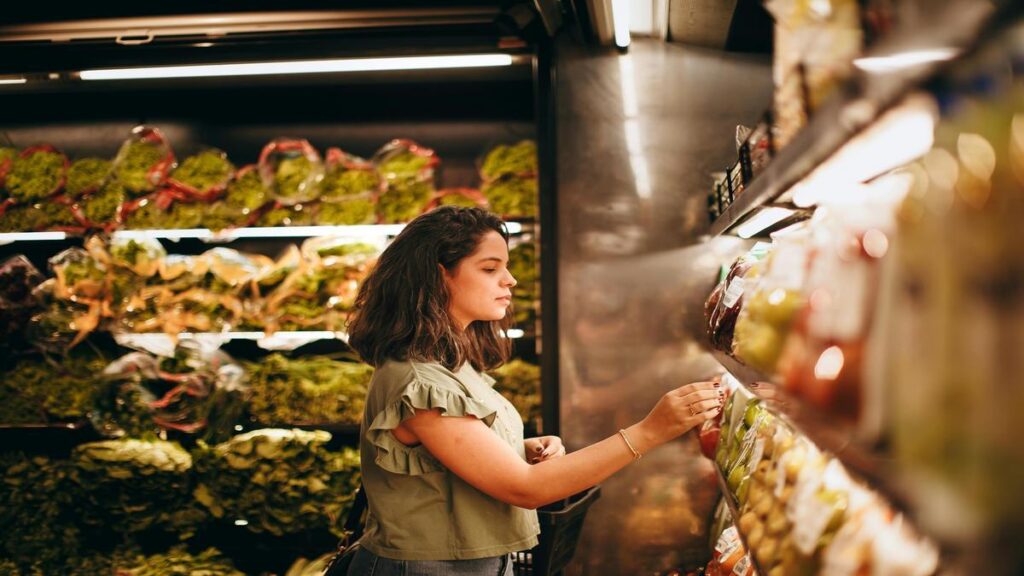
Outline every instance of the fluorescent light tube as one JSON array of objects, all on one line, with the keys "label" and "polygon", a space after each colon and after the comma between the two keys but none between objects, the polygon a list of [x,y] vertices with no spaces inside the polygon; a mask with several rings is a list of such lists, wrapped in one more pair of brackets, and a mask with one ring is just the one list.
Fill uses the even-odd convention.
[{"label": "fluorescent light tube", "polygon": [[26,232],[0,233],[0,245],[7,244],[18,241],[65,240],[67,236],[65,232],[55,231],[49,232]]},{"label": "fluorescent light tube", "polygon": [[286,61],[144,67],[83,70],[79,73],[80,79],[89,81],[213,77],[318,73],[331,73],[462,68],[509,66],[513,64],[513,56],[506,54],[493,53],[486,54],[340,59]]},{"label": "fluorescent light tube", "polygon": [[20,76],[0,76],[0,85],[23,84],[27,82],[27,78]]},{"label": "fluorescent light tube", "polygon": [[[385,225],[314,226],[249,227],[245,228],[227,229],[216,232],[204,228],[190,229],[122,230],[113,232],[113,238],[132,239],[195,239],[228,241],[241,238],[294,238],[327,236],[357,238],[383,238],[397,236],[405,226],[404,224]],[[64,239],[63,232],[58,233],[31,233],[31,238],[14,238],[17,239]],[[509,234],[517,234],[523,231],[522,223],[517,222],[507,222],[506,226]],[[0,234],[0,244],[8,236],[22,236],[26,234]],[[62,236],[51,238],[41,238],[39,234],[59,234]]]},{"label": "fluorescent light tube", "polygon": [[625,48],[629,46],[631,40],[630,35],[630,0],[611,0],[614,32],[614,41],[617,46],[621,48]]},{"label": "fluorescent light tube", "polygon": [[773,225],[794,214],[794,210],[778,207],[765,207],[760,210],[753,216],[737,227],[736,233],[740,238],[749,239],[761,231]]},{"label": "fluorescent light tube", "polygon": [[854,60],[854,65],[864,71],[875,73],[883,73],[896,71],[925,64],[950,60],[959,54],[958,50],[950,48],[937,48],[933,49],[911,51],[885,56],[863,57]]}]

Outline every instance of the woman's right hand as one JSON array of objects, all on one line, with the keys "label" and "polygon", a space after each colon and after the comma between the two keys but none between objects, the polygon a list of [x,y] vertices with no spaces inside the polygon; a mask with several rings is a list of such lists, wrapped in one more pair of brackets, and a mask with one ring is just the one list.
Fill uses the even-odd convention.
[{"label": "woman's right hand", "polygon": [[650,445],[639,450],[643,452],[679,436],[715,417],[722,408],[722,396],[719,390],[720,383],[716,381],[707,381],[688,384],[668,392],[661,397],[653,409],[638,425]]}]

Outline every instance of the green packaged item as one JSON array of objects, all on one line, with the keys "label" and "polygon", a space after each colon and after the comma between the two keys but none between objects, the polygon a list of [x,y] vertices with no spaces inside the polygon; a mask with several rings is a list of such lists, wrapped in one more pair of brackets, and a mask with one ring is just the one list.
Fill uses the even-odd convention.
[{"label": "green packaged item", "polygon": [[68,196],[75,198],[96,191],[104,182],[111,172],[112,162],[101,158],[84,158],[72,162],[68,170],[65,191]]},{"label": "green packaged item", "polygon": [[248,364],[252,394],[249,407],[254,420],[261,425],[302,424],[357,424],[361,421],[367,388],[374,369],[362,363],[336,361],[326,357],[318,356],[289,359],[281,354],[272,354],[257,362]]},{"label": "green packaged item", "polygon": [[521,177],[508,175],[484,185],[482,191],[485,196],[492,211],[506,217],[537,217],[538,187],[536,179],[531,177]]},{"label": "green packaged item", "polygon": [[404,223],[410,221],[427,209],[434,195],[435,191],[431,182],[412,179],[390,181],[387,190],[379,196],[377,206],[378,220],[383,223]]},{"label": "green packaged item", "polygon": [[263,182],[255,165],[250,165],[240,169],[236,174],[234,179],[228,184],[225,201],[228,205],[239,208],[246,214],[258,209],[269,201],[269,193]]},{"label": "green packaged item", "polygon": [[111,223],[117,219],[119,208],[126,198],[126,193],[123,185],[115,181],[108,181],[95,192],[88,195],[79,201],[79,205],[82,215],[90,222],[97,225]]},{"label": "green packaged item", "polygon": [[537,422],[541,419],[540,374],[540,367],[522,360],[514,359],[490,373],[496,381],[494,388],[511,402],[516,408],[524,422]]},{"label": "green packaged item", "polygon": [[536,143],[531,140],[524,140],[514,145],[500,145],[491,150],[487,155],[480,170],[482,178],[486,181],[490,181],[506,175],[531,176],[537,173],[538,160]]},{"label": "green packaged item", "polygon": [[5,187],[12,198],[22,203],[28,203],[36,201],[56,193],[64,180],[66,173],[67,158],[61,153],[52,148],[46,146],[27,149],[13,160],[5,180]]},{"label": "green packaged item", "polygon": [[204,195],[224,188],[235,169],[234,165],[229,161],[225,152],[210,149],[186,158],[170,175],[173,180],[188,187],[192,192]]},{"label": "green packaged item", "polygon": [[515,324],[520,325],[526,325],[532,323],[536,318],[536,304],[540,298],[540,287],[536,245],[532,242],[521,242],[510,249],[508,269],[518,283],[513,289],[513,305]]},{"label": "green packaged item", "polygon": [[[161,163],[167,161],[169,150],[162,142],[151,141],[143,139],[139,139],[126,142],[119,152],[113,166],[113,174],[123,185],[128,193],[135,195],[140,195],[153,191],[162,183],[166,176],[166,172]],[[169,164],[166,169],[170,168]]]},{"label": "green packaged item", "polygon": [[317,209],[316,221],[320,225],[356,225],[372,223],[375,219],[375,204],[371,195],[366,194],[361,197],[350,197],[342,201],[331,203],[321,202]]}]

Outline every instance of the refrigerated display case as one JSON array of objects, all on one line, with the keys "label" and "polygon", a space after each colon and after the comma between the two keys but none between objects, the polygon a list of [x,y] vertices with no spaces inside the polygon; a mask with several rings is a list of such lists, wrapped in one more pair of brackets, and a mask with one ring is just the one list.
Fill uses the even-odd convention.
[{"label": "refrigerated display case", "polygon": [[[79,11],[75,20],[56,21],[38,13],[22,18],[19,10],[0,29],[0,131],[5,146],[24,152],[36,144],[52,144],[70,159],[114,160],[112,171],[138,168],[135,181],[120,173],[110,218],[51,219],[45,228],[11,225],[0,237],[0,260],[19,254],[49,277],[60,271],[58,300],[81,313],[70,320],[84,337],[83,318],[97,321],[86,339],[75,338],[76,350],[94,347],[119,355],[139,350],[116,374],[141,383],[162,401],[162,436],[195,444],[190,426],[201,416],[189,402],[198,368],[176,372],[163,364],[187,341],[202,349],[226,352],[259,379],[265,416],[234,425],[236,448],[210,435],[210,452],[195,452],[196,497],[221,520],[219,529],[199,535],[224,549],[241,569],[284,571],[295,555],[329,550],[333,543],[324,531],[298,530],[273,541],[266,533],[281,535],[281,516],[235,518],[241,509],[218,505],[232,491],[215,457],[262,443],[295,457],[352,444],[359,428],[350,422],[289,422],[305,431],[260,435],[255,431],[283,412],[274,402],[284,370],[314,380],[320,363],[349,359],[342,322],[306,327],[283,322],[270,326],[250,323],[248,299],[239,297],[229,322],[170,324],[157,307],[162,326],[154,329],[138,315],[152,314],[147,297],[123,300],[138,319],[114,322],[96,296],[68,279],[66,259],[51,267],[52,258],[72,248],[76,265],[90,258],[102,268],[116,243],[158,244],[164,253],[152,259],[163,281],[179,280],[178,268],[211,270],[226,259],[242,269],[255,262],[272,262],[290,274],[296,265],[286,248],[308,247],[319,237],[340,237],[381,249],[409,218],[435,203],[489,200],[503,207],[524,274],[533,275],[532,298],[519,300],[513,356],[535,368],[516,367],[505,376],[532,433],[558,434],[557,340],[543,335],[557,334],[555,216],[549,7],[532,3],[457,2],[426,8],[393,3],[353,8],[211,14],[209,7],[140,7],[137,15]],[[55,416],[45,427],[17,424],[0,429],[7,447],[55,457],[39,469],[50,470],[78,444],[130,430],[89,424],[91,412],[70,423]],[[318,221],[307,221],[310,203],[295,175],[316,181],[321,165],[328,180],[341,182],[340,168],[379,172],[383,183],[369,195],[380,213],[352,218],[353,195],[322,202],[346,202],[346,210],[317,210]],[[423,201],[402,213],[381,210],[380,190],[398,191],[403,174],[396,166],[429,148],[433,178],[414,177],[417,185],[429,181]],[[42,196],[4,204],[9,213],[33,214],[57,205],[83,209],[102,190],[79,184],[91,166],[77,165],[75,191],[64,204]],[[534,171],[504,173],[500,161],[486,167],[489,152],[531,141]],[[269,186],[272,203],[254,200],[232,186],[246,177]],[[182,225],[172,227],[144,218],[128,218],[126,208],[163,210]],[[184,539],[198,530],[185,518],[158,519]],[[304,402],[326,414],[341,414],[304,388]],[[240,205],[203,204],[207,199],[236,191]],[[140,539],[147,553],[168,543],[164,534]],[[28,166],[20,170],[34,178],[60,169]],[[270,277],[255,296],[263,305],[275,283]],[[228,276],[212,272],[203,282],[228,282]],[[517,167],[515,149],[502,160]],[[220,361],[218,370],[238,368],[231,361]],[[175,387],[176,378],[187,374],[189,384]],[[122,408],[127,400],[120,396],[107,399]],[[196,210],[177,213],[173,207],[190,205]],[[327,458],[323,466],[348,466]],[[54,338],[54,349],[72,343]],[[334,437],[309,436],[327,429]]]},{"label": "refrigerated display case", "polygon": [[[771,240],[734,262],[706,303],[706,328],[715,357],[737,383],[733,401],[746,407],[725,413],[716,460],[721,486],[760,573],[771,574],[786,563],[776,538],[788,539],[796,550],[781,573],[834,573],[869,569],[876,573],[1018,573],[1021,568],[1019,483],[1024,461],[1014,417],[1021,404],[1019,289],[1021,258],[1013,251],[1020,241],[1022,38],[1024,15],[1015,3],[963,3],[936,11],[922,24],[884,37],[851,62],[855,70],[728,207],[713,216],[713,233]],[[857,485],[869,487],[883,503],[874,513],[867,497],[835,488],[848,473]],[[832,511],[815,515],[798,502],[801,492],[818,493],[816,505]],[[804,474],[818,465],[817,487],[808,488]],[[795,225],[792,216],[798,211],[808,211]]]}]

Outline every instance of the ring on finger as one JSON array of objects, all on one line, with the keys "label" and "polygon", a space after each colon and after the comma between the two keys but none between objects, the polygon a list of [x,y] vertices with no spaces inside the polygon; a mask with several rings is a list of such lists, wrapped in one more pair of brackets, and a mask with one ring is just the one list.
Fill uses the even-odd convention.
[{"label": "ring on finger", "polygon": [[688,407],[689,412],[691,416],[696,416],[696,412],[694,410],[694,406],[693,404],[689,404]]}]

